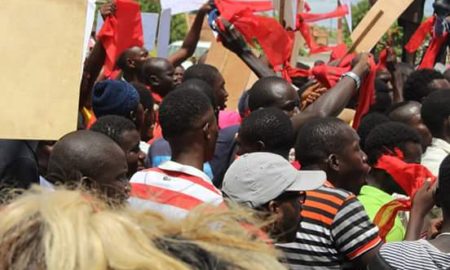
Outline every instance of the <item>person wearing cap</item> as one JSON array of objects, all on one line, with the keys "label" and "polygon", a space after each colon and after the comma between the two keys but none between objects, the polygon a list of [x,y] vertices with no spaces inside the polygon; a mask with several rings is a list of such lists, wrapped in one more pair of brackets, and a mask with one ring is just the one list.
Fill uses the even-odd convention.
[{"label": "person wearing cap", "polygon": [[222,188],[225,197],[232,201],[251,208],[272,214],[277,218],[268,233],[278,243],[294,241],[300,220],[300,215],[301,203],[304,199],[304,191],[316,189],[322,185],[326,179],[326,174],[322,171],[297,171],[289,162],[279,155],[266,152],[257,152],[244,155],[232,163],[225,175]]}]

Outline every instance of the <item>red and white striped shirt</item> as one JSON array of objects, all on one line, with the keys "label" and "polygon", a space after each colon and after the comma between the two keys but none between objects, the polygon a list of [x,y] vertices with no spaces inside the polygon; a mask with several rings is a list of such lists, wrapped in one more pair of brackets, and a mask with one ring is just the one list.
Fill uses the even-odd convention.
[{"label": "red and white striped shirt", "polygon": [[183,218],[194,208],[204,203],[210,204],[214,206],[218,206],[223,204],[223,199],[221,191],[214,186],[208,176],[203,172],[194,167],[185,165],[173,161],[169,161],[162,164],[158,167],[149,169],[135,173],[130,180],[131,186],[131,196],[129,200],[130,205],[135,208],[152,210],[160,213],[167,217],[179,219]]}]

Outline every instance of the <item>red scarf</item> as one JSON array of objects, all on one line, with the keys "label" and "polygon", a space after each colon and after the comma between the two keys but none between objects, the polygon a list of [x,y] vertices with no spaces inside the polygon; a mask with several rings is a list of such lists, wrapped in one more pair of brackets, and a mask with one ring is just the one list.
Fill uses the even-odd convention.
[{"label": "red scarf", "polygon": [[436,16],[430,17],[422,23],[413,35],[410,40],[405,46],[405,50],[410,53],[416,52],[419,47],[424,43],[425,39],[429,34],[432,35],[429,46],[426,51],[424,55],[421,63],[417,69],[423,69],[427,68],[429,69],[433,68],[437,57],[441,48],[445,43],[449,33],[445,33],[441,36],[437,36],[433,34],[433,28],[436,22]]},{"label": "red scarf", "polygon": [[[375,168],[383,170],[390,174],[393,179],[405,192],[410,198],[413,198],[416,192],[421,188],[426,180],[434,182],[437,178],[426,168],[419,164],[407,163],[402,160],[403,155],[400,150],[396,149],[397,156],[387,155],[383,155],[379,158],[377,164],[373,167]],[[412,204],[412,199],[396,199],[381,207],[374,219],[374,224],[378,225],[380,237],[384,240],[386,236],[391,230],[395,222],[395,219],[399,211],[410,211]]]},{"label": "red scarf", "polygon": [[103,69],[105,77],[115,77],[119,72],[114,69],[117,57],[126,49],[135,46],[143,47],[143,33],[141,20],[140,5],[136,2],[132,0],[116,0],[117,9],[115,15],[107,17],[102,28],[98,34],[98,38],[102,43],[106,52],[106,57]]}]

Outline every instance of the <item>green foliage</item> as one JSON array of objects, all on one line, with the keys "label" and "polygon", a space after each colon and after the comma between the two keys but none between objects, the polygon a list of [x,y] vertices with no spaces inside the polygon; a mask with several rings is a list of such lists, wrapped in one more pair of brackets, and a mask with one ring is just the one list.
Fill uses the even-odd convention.
[{"label": "green foliage", "polygon": [[[363,0],[352,6],[352,26],[354,30],[359,23],[364,17],[367,13],[370,8],[370,4],[369,4],[368,0]],[[395,51],[396,55],[400,56],[402,52],[402,45],[403,32],[400,26],[399,27],[396,21],[393,26],[391,26],[390,30],[392,45]],[[379,43],[375,48],[375,52],[378,53],[384,48],[387,43],[389,38],[387,34],[385,34]],[[344,41],[350,48],[351,44],[350,34],[346,24],[344,24]]]},{"label": "green foliage", "polygon": [[[171,29],[170,42],[176,41],[179,40],[184,40],[184,38],[187,32],[187,25],[186,21],[185,16],[184,14],[177,14],[179,15],[172,16],[171,25]],[[159,0],[138,0],[141,5],[141,11],[143,12],[147,12],[160,13],[161,9],[160,3]]]}]

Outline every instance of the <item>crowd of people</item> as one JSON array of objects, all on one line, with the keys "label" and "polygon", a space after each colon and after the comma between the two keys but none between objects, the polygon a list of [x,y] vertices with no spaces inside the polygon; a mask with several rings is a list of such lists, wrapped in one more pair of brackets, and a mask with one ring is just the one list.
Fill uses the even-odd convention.
[{"label": "crowd of people", "polygon": [[[146,48],[135,46],[126,49],[117,57],[116,66],[121,72],[114,78],[101,75],[106,52],[101,40],[97,41],[85,61],[81,82],[78,130],[65,135],[57,141],[0,140],[0,269],[359,269],[450,269],[450,156],[450,72],[416,67],[410,63],[399,62],[391,49],[387,49],[387,63],[373,68],[374,57],[369,52],[353,55],[346,73],[332,83],[317,75],[282,77],[264,56],[259,57],[250,49],[241,33],[225,18],[219,33],[222,44],[244,61],[259,78],[250,89],[243,89],[236,112],[227,108],[226,81],[217,67],[199,62],[186,69],[180,65],[194,53],[204,18],[213,8],[207,3],[198,12],[181,48],[168,58],[150,57]],[[99,8],[104,19],[114,15],[118,8],[111,2]],[[371,94],[375,98],[363,112],[360,106]],[[332,68],[335,64],[320,61],[315,66]]]}]

